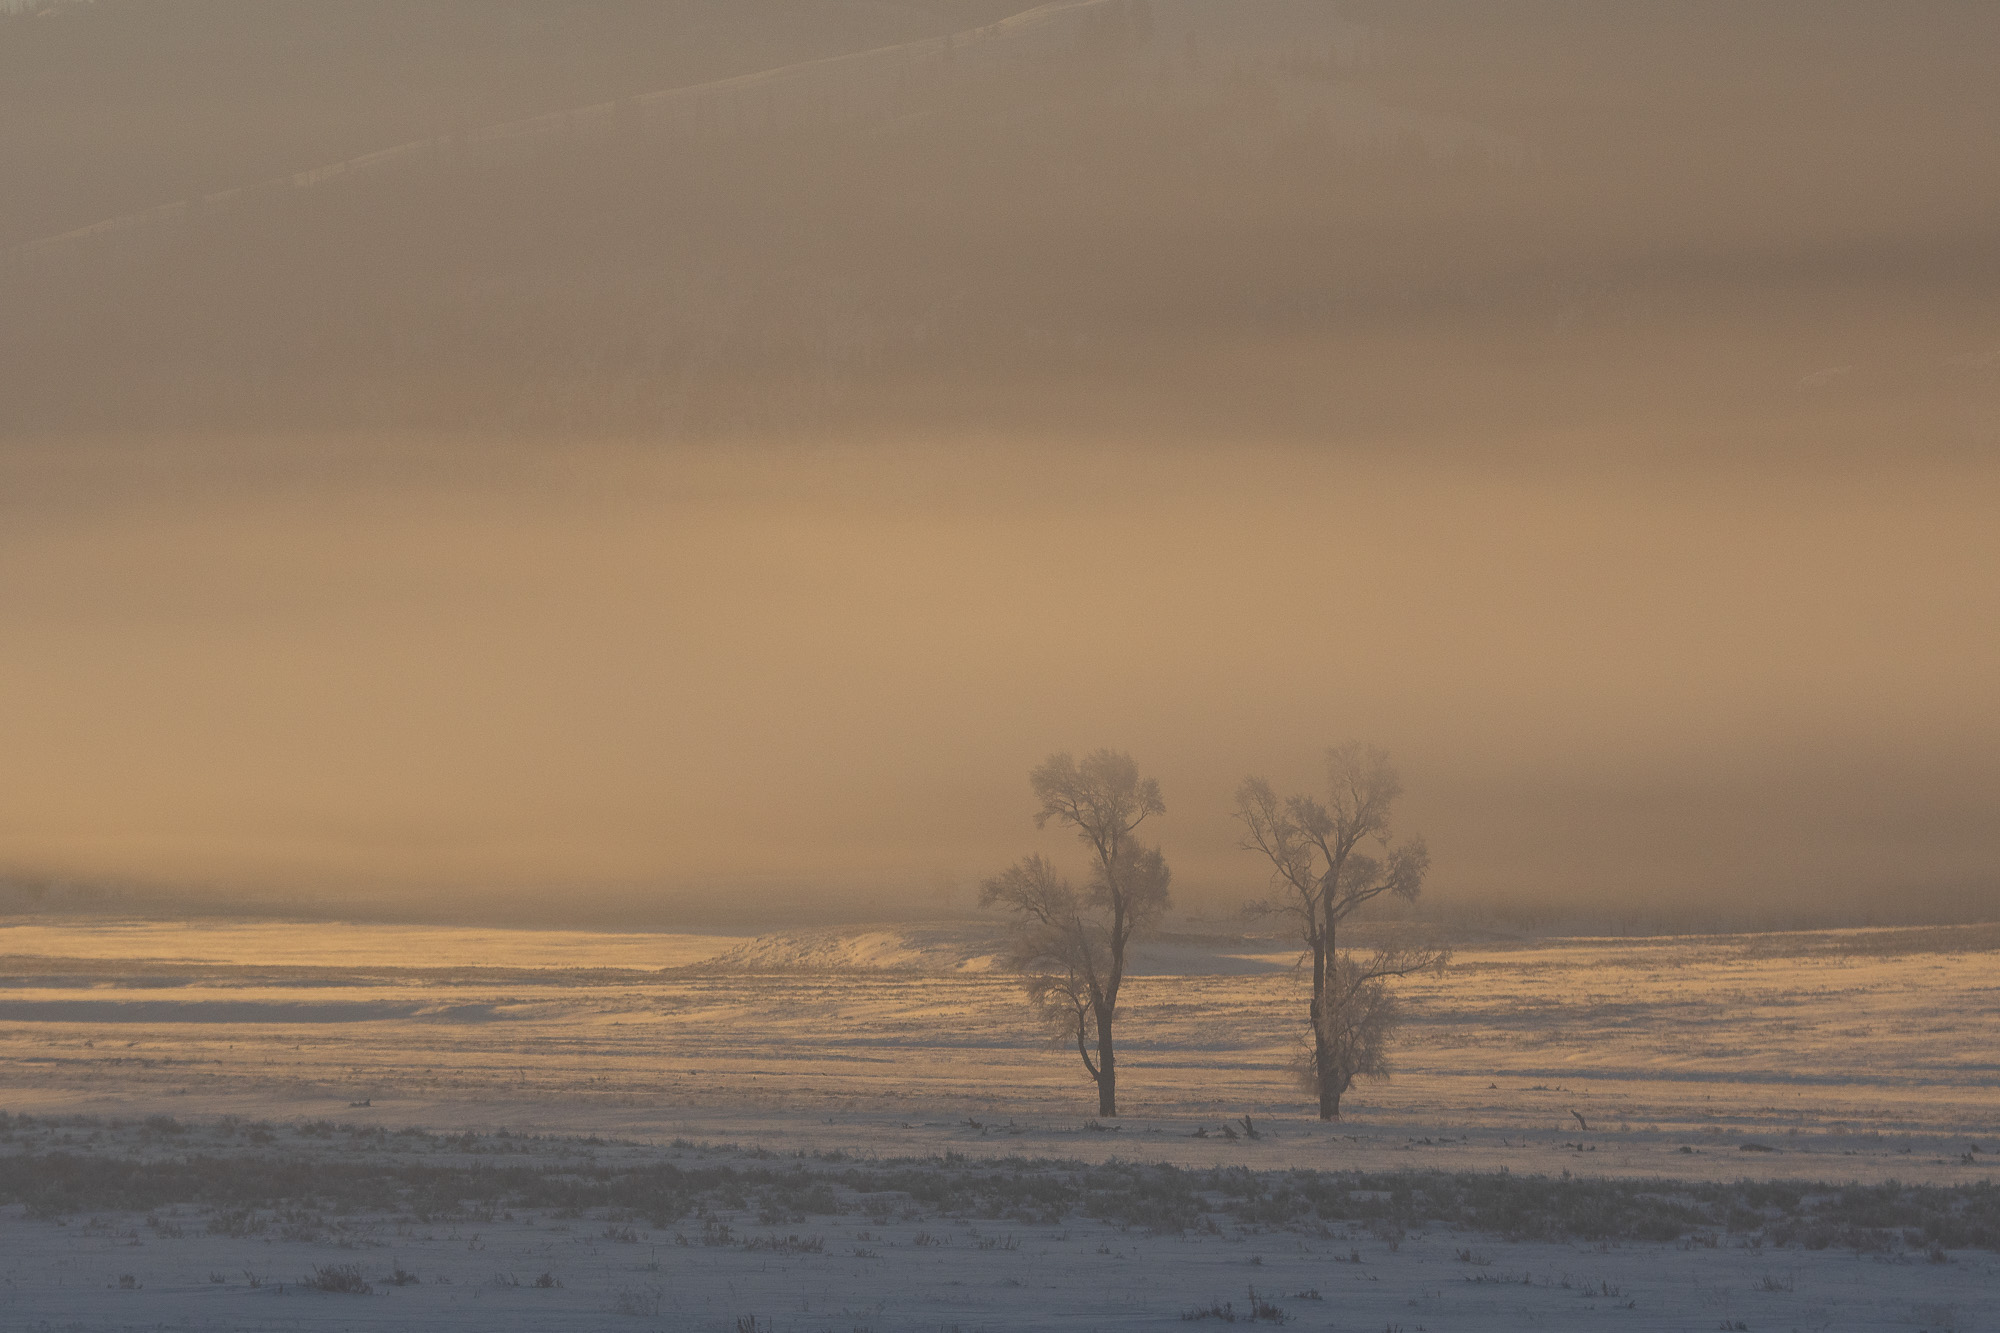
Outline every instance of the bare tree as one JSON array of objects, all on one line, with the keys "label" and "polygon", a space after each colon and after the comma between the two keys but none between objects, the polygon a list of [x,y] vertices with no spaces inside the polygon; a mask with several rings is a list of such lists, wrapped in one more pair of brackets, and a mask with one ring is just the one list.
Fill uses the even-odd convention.
[{"label": "bare tree", "polygon": [[1386,894],[1409,901],[1419,896],[1429,857],[1421,836],[1390,845],[1391,812],[1403,786],[1385,751],[1349,743],[1327,750],[1327,799],[1298,795],[1280,798],[1264,779],[1248,778],[1238,788],[1236,816],[1246,830],[1242,846],[1265,856],[1273,864],[1273,896],[1253,908],[1288,914],[1298,925],[1312,971],[1308,1079],[1317,1095],[1320,1119],[1338,1119],[1340,1099],[1357,1076],[1387,1073],[1387,1046],[1399,1012],[1387,981],[1420,971],[1440,969],[1449,960],[1448,950],[1421,943],[1391,944],[1364,961],[1339,948],[1339,929],[1363,907]]},{"label": "bare tree", "polygon": [[1117,1116],[1114,1022],[1130,939],[1157,919],[1168,906],[1170,873],[1160,849],[1144,845],[1134,835],[1141,822],[1165,810],[1156,780],[1141,778],[1131,756],[1101,749],[1078,763],[1068,753],[1056,754],[1030,772],[1030,784],[1041,805],[1034,818],[1038,829],[1052,820],[1072,828],[1091,853],[1091,876],[1081,894],[1045,858],[1032,854],[982,885],[981,906],[999,905],[1013,913],[1016,922],[1007,957],[1008,965],[1024,976],[1029,999],[1060,1043],[1073,1043],[1098,1090],[1100,1115]]}]

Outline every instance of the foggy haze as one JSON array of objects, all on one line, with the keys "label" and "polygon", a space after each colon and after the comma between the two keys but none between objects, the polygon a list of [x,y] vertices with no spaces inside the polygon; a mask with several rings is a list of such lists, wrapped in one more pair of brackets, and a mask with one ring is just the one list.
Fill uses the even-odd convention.
[{"label": "foggy haze", "polygon": [[[2000,330],[1998,14],[1983,6],[1200,3],[980,4],[260,4],[103,0],[0,17],[0,878],[135,885],[319,909],[679,925],[967,910],[978,881],[1026,850],[1071,851],[1031,826],[1026,770],[1055,750],[1128,749],[1166,793],[1160,837],[1182,908],[1226,912],[1264,887],[1227,813],[1245,774],[1304,789],[1325,746],[1352,737],[1389,748],[1408,783],[1398,825],[1428,836],[1441,908],[1567,911],[1603,920],[1973,917],[2000,910]],[[394,148],[379,164],[290,180]]]}]

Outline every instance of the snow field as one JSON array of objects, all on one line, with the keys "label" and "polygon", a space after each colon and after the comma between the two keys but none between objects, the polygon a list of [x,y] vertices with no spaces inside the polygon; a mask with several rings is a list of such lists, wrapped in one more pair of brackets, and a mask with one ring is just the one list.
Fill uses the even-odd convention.
[{"label": "snow field", "polygon": [[[1396,1077],[1356,1088],[1336,1125],[1316,1122],[1288,1073],[1302,998],[1286,954],[1271,942],[1185,937],[1152,945],[1129,985],[1121,1019],[1122,1119],[1099,1123],[1073,1052],[1046,1050],[980,932],[944,927],[730,939],[313,926],[8,923],[0,934],[0,1174],[0,1329],[625,1328],[797,1331],[1191,1327],[1276,1309],[1297,1326],[1346,1329],[1983,1328],[2000,1322],[1995,1253],[1938,1211],[1817,1214],[1845,1183],[1922,1185],[1983,1217],[2000,1173],[2000,952],[1990,930],[1483,943],[1464,947],[1444,977],[1412,981]],[[817,1172],[826,1189],[704,1186],[667,1204],[598,1194],[567,1203],[480,1186],[452,1197],[437,1168],[553,1170],[615,1181],[660,1171]],[[1368,1211],[1412,1182],[1451,1179],[1510,1195],[1541,1181],[1570,1210],[1553,1230],[1454,1205],[1400,1221]],[[1746,1181],[1758,1192],[1806,1181],[1792,1217],[1675,1214],[1674,1195]],[[1271,1205],[1302,1172],[1380,1178],[1322,1215]],[[1101,1183],[1169,1165],[1225,1184],[1196,1206]],[[995,1204],[966,1185],[1000,1170],[1022,1176],[1053,1202]],[[902,1164],[932,1186],[860,1191],[842,1174]],[[103,1184],[177,1162],[183,1177],[143,1198]],[[1600,1184],[1625,1222],[1592,1224]],[[306,1184],[265,1181],[267,1162],[304,1174]],[[391,1184],[336,1190],[354,1171]]]},{"label": "snow field", "polygon": [[32,1200],[0,1207],[0,1279],[13,1327],[72,1329],[666,1328],[804,1330],[1161,1329],[1275,1312],[1301,1327],[1376,1330],[1984,1327],[2000,1304],[2000,1257],[1992,1249],[1927,1247],[1919,1234],[1853,1224],[1900,1215],[1923,1226],[2000,1226],[2000,1201],[1989,1188],[1881,1192],[1862,1202],[1831,1191],[1714,1190],[1412,1173],[1370,1178],[962,1157],[880,1161],[694,1145],[402,1133],[330,1125],[184,1124],[160,1116],[149,1122],[11,1120],[4,1126],[7,1157],[68,1156],[30,1178],[9,1169],[4,1190],[28,1180]]}]

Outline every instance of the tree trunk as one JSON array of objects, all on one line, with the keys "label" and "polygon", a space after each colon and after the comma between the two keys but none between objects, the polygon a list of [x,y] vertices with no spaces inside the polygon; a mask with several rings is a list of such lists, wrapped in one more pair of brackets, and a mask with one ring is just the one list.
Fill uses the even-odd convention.
[{"label": "tree trunk", "polygon": [[1111,1014],[1100,1009],[1097,1020],[1098,1038],[1097,1084],[1099,1095],[1099,1115],[1109,1117],[1117,1117],[1115,1052],[1113,1044]]},{"label": "tree trunk", "polygon": [[1329,919],[1313,942],[1313,995],[1309,1009],[1313,1034],[1313,1070],[1318,1099],[1318,1114],[1322,1121],[1338,1119],[1340,1091],[1335,1087],[1332,1071],[1333,1054],[1327,1032],[1328,988],[1333,957],[1334,923]]},{"label": "tree trunk", "polygon": [[1319,1116],[1321,1120],[1338,1119],[1339,1091],[1333,1087],[1332,1054],[1324,1026],[1324,996],[1318,994],[1310,1004],[1310,1014],[1314,1040],[1313,1053],[1313,1073],[1318,1096]]},{"label": "tree trunk", "polygon": [[[1337,1120],[1339,1116],[1339,1104],[1343,1089],[1335,1072],[1321,1064],[1318,1071],[1318,1102],[1319,1118],[1323,1121]],[[1323,1038],[1319,1046],[1324,1050]]]}]

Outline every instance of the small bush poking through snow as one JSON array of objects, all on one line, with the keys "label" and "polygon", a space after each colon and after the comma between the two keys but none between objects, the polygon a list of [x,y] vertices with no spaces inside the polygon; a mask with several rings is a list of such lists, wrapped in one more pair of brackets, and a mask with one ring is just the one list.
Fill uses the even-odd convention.
[{"label": "small bush poking through snow", "polygon": [[798,1254],[805,1253],[821,1253],[824,1249],[824,1238],[818,1235],[802,1237],[793,1234],[781,1237],[776,1235],[752,1236],[743,1243],[747,1250]]},{"label": "small bush poking through snow", "polygon": [[359,1264],[338,1264],[316,1265],[311,1273],[301,1279],[298,1285],[305,1290],[342,1294],[372,1294],[373,1287],[363,1278]]},{"label": "small bush poking through snow", "polygon": [[665,1291],[657,1286],[621,1289],[616,1296],[613,1308],[615,1313],[628,1316],[643,1317],[657,1316],[661,1311]]},{"label": "small bush poking through snow", "polygon": [[1225,1323],[1254,1322],[1286,1323],[1291,1319],[1286,1311],[1271,1301],[1258,1295],[1253,1286],[1248,1289],[1249,1310],[1239,1313],[1231,1302],[1212,1302],[1208,1307],[1198,1307],[1182,1311],[1181,1318],[1184,1323],[1212,1319]]}]

